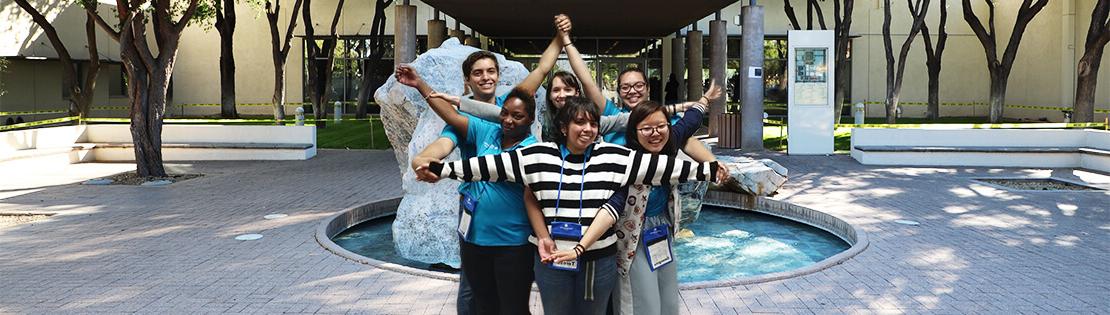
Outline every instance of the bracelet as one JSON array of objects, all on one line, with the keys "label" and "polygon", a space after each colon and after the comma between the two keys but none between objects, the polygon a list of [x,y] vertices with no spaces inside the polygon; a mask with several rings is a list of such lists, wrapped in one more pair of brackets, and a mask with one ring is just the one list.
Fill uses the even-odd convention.
[{"label": "bracelet", "polygon": [[573,42],[570,42],[565,44],[561,47],[565,47],[564,48],[568,46],[573,45]]},{"label": "bracelet", "polygon": [[575,253],[576,251],[576,256],[581,256],[585,249],[581,244],[576,244],[574,248]]},{"label": "bracelet", "polygon": [[[709,104],[710,100],[707,98],[703,96],[700,98],[699,99],[699,103],[705,104]],[[705,99],[705,102],[701,102],[702,99]]]}]

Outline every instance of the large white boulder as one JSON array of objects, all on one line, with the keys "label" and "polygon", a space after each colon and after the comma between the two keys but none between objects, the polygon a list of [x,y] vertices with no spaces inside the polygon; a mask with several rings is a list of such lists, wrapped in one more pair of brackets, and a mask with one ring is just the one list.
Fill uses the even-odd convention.
[{"label": "large white boulder", "polygon": [[731,177],[735,180],[730,180],[723,185],[725,189],[736,192],[744,193],[757,196],[769,196],[776,192],[786,181],[788,174],[787,169],[779,164],[769,159],[764,159],[756,160],[746,157],[724,156],[719,156],[719,160],[729,165]]},{"label": "large white boulder", "polygon": [[[393,148],[403,180],[402,185],[405,194],[397,211],[393,227],[394,240],[397,251],[405,258],[429,263],[445,263],[457,267],[459,260],[456,228],[458,221],[458,181],[446,180],[431,184],[416,181],[410,165],[411,159],[439,136],[445,124],[429,107],[427,103],[415,89],[396,82],[395,78],[391,77],[373,94],[381,109],[382,120],[389,140]],[[460,44],[457,39],[453,38],[444,42],[440,48],[432,49],[420,55],[411,64],[434,91],[455,95],[462,95],[464,91],[464,77],[461,67],[463,60],[478,49]],[[499,53],[497,56],[501,72],[498,94],[506,93],[530,73],[521,63],[507,60]],[[536,94],[537,104],[537,118],[546,106],[545,91],[541,88]],[[450,161],[459,159],[458,149],[445,159]],[[533,132],[538,136],[539,124],[533,124]]]}]

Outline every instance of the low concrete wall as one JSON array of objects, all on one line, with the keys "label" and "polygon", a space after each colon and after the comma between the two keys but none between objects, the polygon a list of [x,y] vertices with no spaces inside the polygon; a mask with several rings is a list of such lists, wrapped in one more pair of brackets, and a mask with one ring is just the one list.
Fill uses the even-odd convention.
[{"label": "low concrete wall", "polygon": [[[855,128],[852,132],[852,142],[851,156],[859,162],[868,165],[960,166],[1013,167],[1062,168],[1082,168],[1110,173],[1110,156],[1091,153],[1076,152],[1074,148],[1087,148],[1099,150],[1110,150],[1110,132],[1098,130],[1070,129],[955,129],[951,130],[913,129]],[[931,152],[911,151],[859,151],[860,146],[930,147],[938,149]],[[1022,148],[1041,150],[1047,148],[1062,148],[1061,152],[1023,152]],[[1011,149],[1019,152],[998,152],[999,149]]]},{"label": "low concrete wall", "polygon": [[[211,125],[163,125],[162,144],[193,144],[202,143],[219,144],[213,147],[163,147],[163,160],[168,161],[203,160],[306,160],[316,155],[316,129],[311,126],[233,126]],[[131,147],[97,147],[96,143],[132,143],[130,127],[126,125],[78,125],[0,132],[0,161],[30,158],[40,159],[44,162],[73,163],[96,161],[134,161],[134,153]],[[256,144],[307,144],[304,148],[261,148]]]}]

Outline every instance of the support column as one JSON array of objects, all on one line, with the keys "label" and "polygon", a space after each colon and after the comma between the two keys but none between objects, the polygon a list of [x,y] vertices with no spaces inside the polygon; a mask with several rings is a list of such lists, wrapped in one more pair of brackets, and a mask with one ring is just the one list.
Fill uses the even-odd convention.
[{"label": "support column", "polygon": [[440,19],[438,10],[435,10],[434,19],[428,21],[427,33],[428,41],[428,48],[431,49],[440,47],[442,43],[446,38],[447,32],[446,21]]},{"label": "support column", "polygon": [[[685,82],[685,50],[682,37],[680,33],[676,32],[672,41],[671,47],[672,51],[671,56],[671,73],[674,75],[677,86],[675,100],[684,100]],[[665,99],[672,96],[669,95],[665,95]]]},{"label": "support column", "polygon": [[753,67],[762,71],[764,63],[764,12],[762,6],[754,5],[743,6],[741,12],[742,16],[741,73],[741,149],[749,152],[764,150],[763,143],[763,120],[764,106],[763,79],[761,74],[758,78],[752,78],[750,72]]},{"label": "support column", "polygon": [[704,83],[702,71],[703,47],[704,43],[702,33],[696,29],[696,22],[695,28],[687,33],[687,41],[686,45],[687,51],[687,68],[688,72],[687,81],[687,89],[686,93],[688,101],[695,101],[703,95],[703,83]]},{"label": "support column", "polygon": [[456,20],[454,29],[448,32],[450,37],[452,37],[457,38],[460,44],[464,43],[466,35],[465,34],[461,29],[461,27],[460,23]]},{"label": "support column", "polygon": [[416,22],[417,10],[416,6],[404,4],[395,5],[394,51],[394,66],[413,61],[416,56]]},{"label": "support column", "polygon": [[709,136],[716,137],[720,131],[719,120],[724,112],[726,104],[727,86],[726,82],[727,58],[727,22],[720,19],[720,12],[718,12],[715,20],[710,22],[710,79],[722,88],[722,97],[708,105],[709,105]]},{"label": "support column", "polygon": [[474,34],[465,36],[464,44],[475,48],[480,48],[480,44],[477,33],[472,33]]}]

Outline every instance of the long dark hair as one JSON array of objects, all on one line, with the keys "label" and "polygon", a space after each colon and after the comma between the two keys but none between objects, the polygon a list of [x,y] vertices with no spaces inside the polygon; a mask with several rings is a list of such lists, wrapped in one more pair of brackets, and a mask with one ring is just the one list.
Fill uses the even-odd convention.
[{"label": "long dark hair", "polygon": [[544,118],[541,123],[542,125],[542,131],[541,135],[544,141],[552,142],[556,142],[554,135],[560,133],[556,125],[552,122],[558,110],[551,101],[551,91],[555,78],[560,79],[566,85],[579,91],[579,95],[582,95],[581,85],[574,75],[565,71],[556,71],[548,81],[545,88],[548,94],[547,101],[547,111],[543,114]]},{"label": "long dark hair", "polygon": [[555,124],[558,128],[553,136],[556,143],[563,145],[567,143],[567,136],[560,131],[564,128],[567,128],[579,114],[584,114],[596,124],[599,123],[600,117],[597,107],[593,102],[586,98],[582,97],[567,97],[564,106],[558,110],[555,116]]},{"label": "long dark hair", "polygon": [[[657,112],[662,112],[668,123],[671,117],[666,112],[664,106],[657,102],[648,100],[642,102],[631,110],[626,130],[626,147],[639,151],[646,151],[638,140],[639,133],[636,127],[649,116]],[[667,141],[659,154],[668,155],[672,155],[677,154],[678,148],[676,144],[678,140],[668,136]],[[671,126],[667,126],[669,135]]]}]

